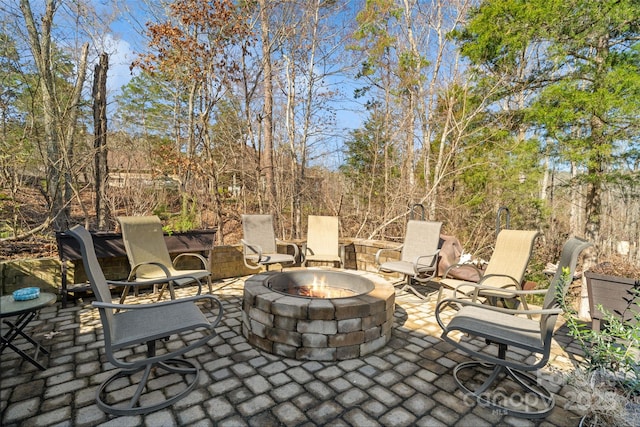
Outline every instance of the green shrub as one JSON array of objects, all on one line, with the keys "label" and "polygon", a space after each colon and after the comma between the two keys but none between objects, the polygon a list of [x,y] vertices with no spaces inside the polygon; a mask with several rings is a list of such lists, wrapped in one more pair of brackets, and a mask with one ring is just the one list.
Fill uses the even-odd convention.
[{"label": "green shrub", "polygon": [[[633,314],[633,322],[626,322],[622,320],[625,313],[614,314],[604,309],[601,305],[597,308],[604,314],[600,330],[594,330],[585,323],[579,320],[575,309],[567,301],[564,293],[557,296],[558,297],[570,335],[577,340],[583,350],[585,358],[585,369],[590,372],[598,371],[609,373],[608,377],[616,382],[618,387],[625,393],[634,396],[640,396],[640,329],[632,323],[640,324],[640,307],[637,298],[630,298],[626,309]],[[563,272],[562,280],[568,280],[568,272]],[[634,294],[640,293],[640,289],[633,289]]]}]

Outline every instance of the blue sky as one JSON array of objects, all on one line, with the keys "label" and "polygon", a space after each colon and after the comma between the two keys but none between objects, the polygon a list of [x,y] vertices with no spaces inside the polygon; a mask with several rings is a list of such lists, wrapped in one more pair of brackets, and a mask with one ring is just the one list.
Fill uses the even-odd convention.
[{"label": "blue sky", "polygon": [[[109,104],[113,105],[114,98],[119,94],[120,88],[128,83],[132,77],[132,73],[129,68],[138,53],[146,51],[146,41],[143,35],[146,22],[153,20],[152,15],[144,2],[136,0],[120,0],[118,7],[119,18],[111,24],[111,33],[105,37],[105,50],[109,53],[108,90]],[[344,98],[338,102],[333,102],[334,108],[338,109],[336,130],[342,132],[336,136],[336,144],[341,146],[344,138],[348,137],[348,131],[360,127],[366,116],[364,109],[360,104],[360,100],[353,100],[353,80],[347,76],[341,82],[341,76],[330,77],[331,84],[335,85],[343,91]],[[134,69],[133,74],[138,73]]]},{"label": "blue sky", "polygon": [[[337,133],[331,143],[332,147],[325,146],[325,149],[333,153],[329,156],[324,155],[320,157],[309,159],[311,165],[320,165],[330,168],[336,168],[342,161],[341,148],[350,131],[360,127],[366,118],[366,112],[362,106],[354,100],[353,102],[345,102],[337,106],[338,110],[336,116],[337,123],[335,129]],[[114,98],[120,93],[120,88],[127,84],[133,76],[129,68],[131,63],[135,58],[135,51],[129,41],[123,39],[119,40],[109,37],[110,45],[108,49],[110,53],[108,76],[108,109],[112,115],[115,108]],[[352,96],[352,89],[342,84],[346,97]],[[134,70],[134,74],[138,72]]]}]

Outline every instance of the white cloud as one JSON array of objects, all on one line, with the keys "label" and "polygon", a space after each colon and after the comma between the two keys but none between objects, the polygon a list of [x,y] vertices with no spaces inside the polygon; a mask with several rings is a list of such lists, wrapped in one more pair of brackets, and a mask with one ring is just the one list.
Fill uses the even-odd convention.
[{"label": "white cloud", "polygon": [[133,76],[129,68],[132,62],[136,57],[131,47],[130,43],[125,40],[119,39],[115,39],[112,35],[107,35],[105,42],[105,50],[109,55],[109,67],[107,77],[107,89],[109,94],[115,94],[120,92],[122,86],[126,85],[137,72],[134,70]]}]

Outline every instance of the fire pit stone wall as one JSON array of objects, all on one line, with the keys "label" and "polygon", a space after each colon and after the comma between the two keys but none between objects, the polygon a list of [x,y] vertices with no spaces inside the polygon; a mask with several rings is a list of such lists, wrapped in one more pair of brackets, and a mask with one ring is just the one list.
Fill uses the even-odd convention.
[{"label": "fire pit stone wall", "polygon": [[394,317],[395,291],[392,285],[375,274],[358,271],[345,271],[345,274],[363,275],[374,283],[374,289],[368,293],[345,298],[310,298],[286,295],[271,289],[266,286],[270,276],[279,273],[265,272],[252,276],[245,281],[244,290],[242,331],[249,343],[256,347],[273,354],[300,360],[330,361],[357,358],[382,348],[390,339]]}]

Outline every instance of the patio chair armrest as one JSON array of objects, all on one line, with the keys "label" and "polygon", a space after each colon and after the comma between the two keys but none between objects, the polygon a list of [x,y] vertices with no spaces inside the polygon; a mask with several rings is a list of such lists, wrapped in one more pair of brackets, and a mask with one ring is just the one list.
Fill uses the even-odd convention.
[{"label": "patio chair armrest", "polygon": [[465,282],[465,283],[458,286],[471,286],[475,287],[478,291],[496,291],[502,294],[506,292],[515,296],[540,295],[545,295],[549,289],[535,289],[531,290],[513,289],[509,289],[479,284],[471,282],[469,283]]},{"label": "patio chair armrest", "polygon": [[[414,269],[416,273],[420,272],[418,268],[421,266],[426,267],[434,267],[438,258],[438,255],[440,251],[440,249],[439,249],[434,253],[429,255],[425,255],[419,256],[416,259],[414,263]],[[422,258],[423,259],[428,259],[426,258],[430,258],[431,261],[428,263],[421,263]]]},{"label": "patio chair armrest", "polygon": [[306,241],[301,243],[300,260],[301,264],[304,265],[305,259],[306,259],[307,251],[311,250],[307,247],[307,243]]},{"label": "patio chair armrest", "polygon": [[140,267],[153,265],[161,269],[165,275],[166,277],[170,277],[170,272],[167,267],[163,264],[158,262],[153,261],[149,261],[147,262],[142,262],[132,266],[131,272],[129,274],[127,281],[133,282],[136,272]]},{"label": "patio chair armrest", "polygon": [[[511,291],[521,290],[521,284],[514,278],[512,276],[500,274],[490,274],[488,275],[484,275],[477,284],[473,282],[469,284],[477,288],[474,293],[474,297],[480,296],[484,296],[505,297],[505,293],[508,288],[509,295],[507,297],[512,297],[517,295]],[[511,282],[501,286],[483,285],[488,279],[497,278],[503,278]]]},{"label": "patio chair armrest", "polygon": [[548,309],[529,309],[525,310],[519,309],[513,309],[484,304],[466,299],[454,298],[447,298],[442,300],[436,305],[435,312],[436,319],[443,331],[447,331],[447,327],[441,318],[440,315],[442,308],[452,304],[459,307],[470,306],[474,306],[491,311],[514,315],[525,315],[529,316],[534,314],[541,315],[558,315],[562,313],[562,310],[558,308]]},{"label": "patio chair armrest", "polygon": [[[144,262],[138,264],[133,267],[128,279],[129,286],[152,285],[163,283],[168,283],[171,294],[173,295],[173,285],[176,280],[184,278],[193,278],[198,286],[198,294],[201,294],[202,286],[200,280],[189,274],[183,275],[176,275],[172,276],[171,273],[164,264],[157,262]],[[146,265],[154,265],[160,268],[164,272],[165,276],[154,279],[132,280],[138,268]]]},{"label": "patio chair armrest", "polygon": [[[242,239],[240,241],[243,247],[243,262],[246,267],[253,270],[260,270],[260,262],[262,258],[262,249],[260,245],[254,244]],[[248,256],[252,256],[257,256],[257,260],[253,260],[249,261]]]},{"label": "patio chair armrest", "polygon": [[294,253],[294,259],[297,259],[299,254],[299,250],[298,245],[292,242],[288,242],[277,239],[276,240],[276,244],[280,244],[282,245],[289,246],[293,247]]},{"label": "patio chair armrest", "polygon": [[250,243],[243,239],[239,240],[243,246],[245,250],[249,250],[252,253],[258,255],[258,259],[262,258],[262,249],[260,245]]},{"label": "patio chair armrest", "polygon": [[126,286],[133,287],[149,285],[153,285],[170,282],[170,285],[173,281],[186,278],[191,279],[198,284],[199,292],[201,291],[201,284],[200,280],[196,277],[189,274],[180,275],[141,280],[133,281],[123,281],[107,280],[108,285],[121,286]]},{"label": "patio chair armrest", "polygon": [[379,265],[381,264],[380,259],[381,255],[385,252],[390,252],[397,251],[395,252],[402,250],[404,244],[403,244],[396,247],[390,248],[382,248],[377,251],[375,255],[375,262],[378,266]]},{"label": "patio chair armrest", "polygon": [[466,282],[457,286],[454,290],[456,296],[459,287],[468,287],[470,286],[475,288],[472,299],[476,300],[478,296],[490,296],[506,298],[513,298],[518,296],[539,295],[546,295],[548,289],[536,289],[532,290],[512,289],[504,287],[497,287],[471,282]]},{"label": "patio chair armrest", "polygon": [[132,304],[128,304],[112,303],[100,301],[93,301],[92,305],[99,308],[106,308],[134,310],[147,309],[152,307],[156,308],[160,306],[187,303],[191,301],[196,301],[202,299],[212,299],[217,301],[217,297],[207,294],[192,296],[174,300],[160,301],[152,303]]},{"label": "patio chair armrest", "polygon": [[477,284],[477,285],[484,286],[496,288],[498,288],[499,287],[493,286],[483,285],[483,281],[484,282],[491,278],[498,277],[508,279],[512,282],[513,282],[499,288],[502,288],[509,286],[515,286],[517,290],[518,289],[519,289],[520,284],[517,279],[511,276],[504,274],[487,274],[489,275],[484,275]]},{"label": "patio chair armrest", "polygon": [[209,266],[206,258],[200,254],[186,252],[188,253],[183,253],[179,254],[175,257],[173,261],[173,264],[174,268],[177,264],[177,262],[180,258],[187,257],[195,258],[199,259],[203,266],[205,270],[209,271]]},{"label": "patio chair armrest", "polygon": [[[479,283],[465,281],[454,288],[454,298],[457,298],[458,293],[461,288],[466,288],[470,287],[475,288],[472,292],[464,292],[460,291],[461,294],[469,296],[474,301],[476,301],[478,297],[482,296],[510,298],[517,296],[516,291],[521,290],[515,283],[518,283],[512,277],[504,275],[497,275],[494,274],[480,278],[482,279]],[[493,277],[505,277],[514,281],[514,284],[508,284],[503,287],[499,287],[487,285],[483,285],[483,279]],[[512,286],[515,288],[507,290],[507,287],[511,287]]]},{"label": "patio chair armrest", "polygon": [[300,255],[300,261],[303,266],[305,265],[305,261],[307,257],[307,255],[314,255],[313,251],[308,245],[306,241],[302,243],[302,249]]}]

